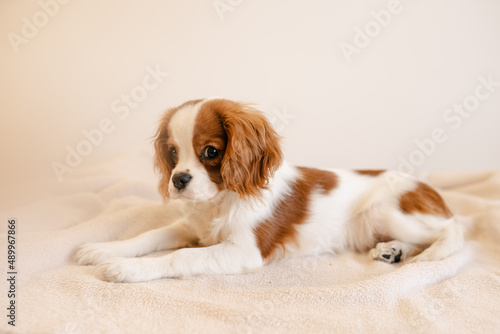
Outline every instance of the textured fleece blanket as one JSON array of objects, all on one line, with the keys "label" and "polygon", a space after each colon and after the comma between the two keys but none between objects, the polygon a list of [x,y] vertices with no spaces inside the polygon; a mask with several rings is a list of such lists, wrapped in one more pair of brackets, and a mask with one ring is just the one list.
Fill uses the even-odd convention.
[{"label": "textured fleece blanket", "polygon": [[[351,253],[284,260],[270,264],[259,271],[240,275],[214,275],[158,280],[144,283],[122,284],[104,282],[96,278],[93,266],[78,266],[73,258],[76,247],[85,242],[124,239],[162,225],[161,215],[180,215],[174,210],[165,210],[156,189],[157,179],[151,168],[152,155],[148,150],[123,154],[103,164],[78,169],[66,175],[63,182],[54,181],[49,198],[1,213],[1,251],[0,268],[3,278],[1,288],[2,312],[0,332],[5,333],[222,333],[320,333],[324,332],[355,333],[500,333],[500,171],[465,173],[429,173],[424,180],[438,188],[452,209],[461,216],[469,231],[465,249],[444,261],[401,265],[393,265],[371,261],[366,254]],[[7,257],[8,245],[8,218],[15,218],[16,233],[15,286],[11,286]],[[145,210],[157,212],[159,218],[148,221],[141,218]],[[15,327],[8,324],[9,319],[11,301],[15,301]],[[14,287],[15,298],[8,297]]]}]

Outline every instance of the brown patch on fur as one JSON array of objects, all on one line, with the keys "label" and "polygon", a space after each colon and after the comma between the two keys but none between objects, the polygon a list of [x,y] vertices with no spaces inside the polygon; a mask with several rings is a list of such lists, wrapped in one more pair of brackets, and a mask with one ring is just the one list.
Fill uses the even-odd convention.
[{"label": "brown patch on fur", "polygon": [[[195,154],[197,155],[204,166],[212,182],[216,184],[220,190],[224,189],[223,179],[221,173],[222,160],[225,152],[228,139],[223,125],[223,121],[220,114],[204,104],[200,109],[195,122],[192,142]],[[211,146],[215,148],[219,151],[219,156],[214,159],[204,159],[203,156],[206,146]]]},{"label": "brown patch on fur", "polygon": [[272,256],[279,246],[284,250],[287,243],[296,242],[296,226],[304,223],[309,214],[310,197],[314,190],[320,190],[322,194],[326,194],[336,187],[338,182],[338,176],[332,172],[310,168],[298,167],[301,174],[291,186],[290,193],[279,202],[270,218],[262,222],[256,227],[255,232],[259,249],[263,258],[266,259]]},{"label": "brown patch on fur", "polygon": [[199,99],[185,102],[185,103],[177,107],[169,109],[163,116],[160,122],[160,125],[155,135],[154,139],[155,157],[154,164],[155,170],[160,172],[161,176],[161,179],[159,183],[158,189],[164,200],[168,197],[168,186],[171,176],[171,172],[175,166],[176,162],[171,158],[169,150],[171,146],[169,142],[170,137],[168,129],[168,125],[173,115],[180,109],[188,105],[194,105],[203,100]]},{"label": "brown patch on fur", "polygon": [[361,175],[376,176],[377,176],[385,172],[387,170],[355,170],[355,172]]},{"label": "brown patch on fur", "polygon": [[415,190],[409,191],[404,194],[400,197],[400,207],[403,212],[407,214],[417,213],[437,215],[447,218],[451,218],[452,214],[439,194],[429,186],[419,181]]},{"label": "brown patch on fur", "polygon": [[[214,165],[205,165],[212,179],[217,183],[221,176],[224,187],[237,193],[242,197],[259,196],[262,190],[267,188],[269,180],[282,162],[283,158],[280,146],[280,138],[261,112],[245,104],[222,99],[216,99],[205,102],[200,108],[196,131],[193,144],[197,150],[211,140],[220,140],[216,144],[222,147],[222,141],[227,141],[220,165],[220,177],[216,171],[219,166],[218,162]],[[225,133],[226,137],[221,134],[220,125]]]}]

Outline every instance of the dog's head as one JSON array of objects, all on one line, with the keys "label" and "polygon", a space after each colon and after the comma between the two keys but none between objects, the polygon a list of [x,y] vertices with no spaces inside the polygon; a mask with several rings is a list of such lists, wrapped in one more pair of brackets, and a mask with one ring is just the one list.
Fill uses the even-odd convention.
[{"label": "dog's head", "polygon": [[163,117],[155,139],[155,167],[161,174],[159,190],[163,198],[184,199],[194,201],[209,201],[223,191],[234,191],[242,197],[259,196],[267,186],[276,169],[280,166],[283,158],[278,135],[262,113],[248,105],[223,99],[192,100],[167,111]]}]

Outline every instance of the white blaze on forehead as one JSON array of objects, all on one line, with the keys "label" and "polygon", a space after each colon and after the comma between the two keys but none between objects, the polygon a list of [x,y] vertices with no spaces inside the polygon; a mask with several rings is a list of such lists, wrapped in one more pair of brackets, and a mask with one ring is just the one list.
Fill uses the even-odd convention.
[{"label": "white blaze on forehead", "polygon": [[178,147],[178,151],[177,153],[179,157],[178,167],[183,167],[179,165],[188,163],[188,160],[196,159],[196,155],[192,143],[195,123],[198,112],[202,102],[200,102],[194,105],[188,105],[176,111],[169,123],[169,131],[173,140]]},{"label": "white blaze on forehead", "polygon": [[193,141],[194,128],[199,110],[204,101],[202,101],[194,105],[188,105],[176,111],[169,123],[169,131],[171,138],[177,149],[178,161],[176,166],[172,171],[172,176],[178,173],[190,171],[188,173],[193,177],[186,187],[180,191],[175,188],[171,179],[169,185],[169,190],[171,198],[184,198],[192,200],[201,201],[208,200],[214,197],[218,192],[218,187],[210,179],[204,166],[199,160],[199,152],[194,152]]}]

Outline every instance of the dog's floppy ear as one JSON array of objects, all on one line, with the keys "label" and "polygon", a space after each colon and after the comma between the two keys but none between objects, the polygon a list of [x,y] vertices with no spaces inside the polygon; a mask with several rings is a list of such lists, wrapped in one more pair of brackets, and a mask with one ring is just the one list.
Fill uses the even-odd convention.
[{"label": "dog's floppy ear", "polygon": [[283,157],[280,145],[280,138],[273,127],[261,112],[247,105],[219,99],[217,108],[221,114],[222,122],[227,135],[227,144],[221,167],[221,174],[225,185],[227,189],[234,191],[243,197],[260,195],[262,190],[267,188],[269,180],[282,162]]},{"label": "dog's floppy ear", "polygon": [[168,110],[162,118],[158,129],[155,135],[154,140],[155,155],[154,164],[155,170],[160,172],[161,176],[158,188],[159,192],[165,201],[169,196],[168,185],[170,181],[171,172],[175,167],[175,163],[172,159],[168,150],[168,141],[169,137],[168,124],[173,114],[173,110]]}]

